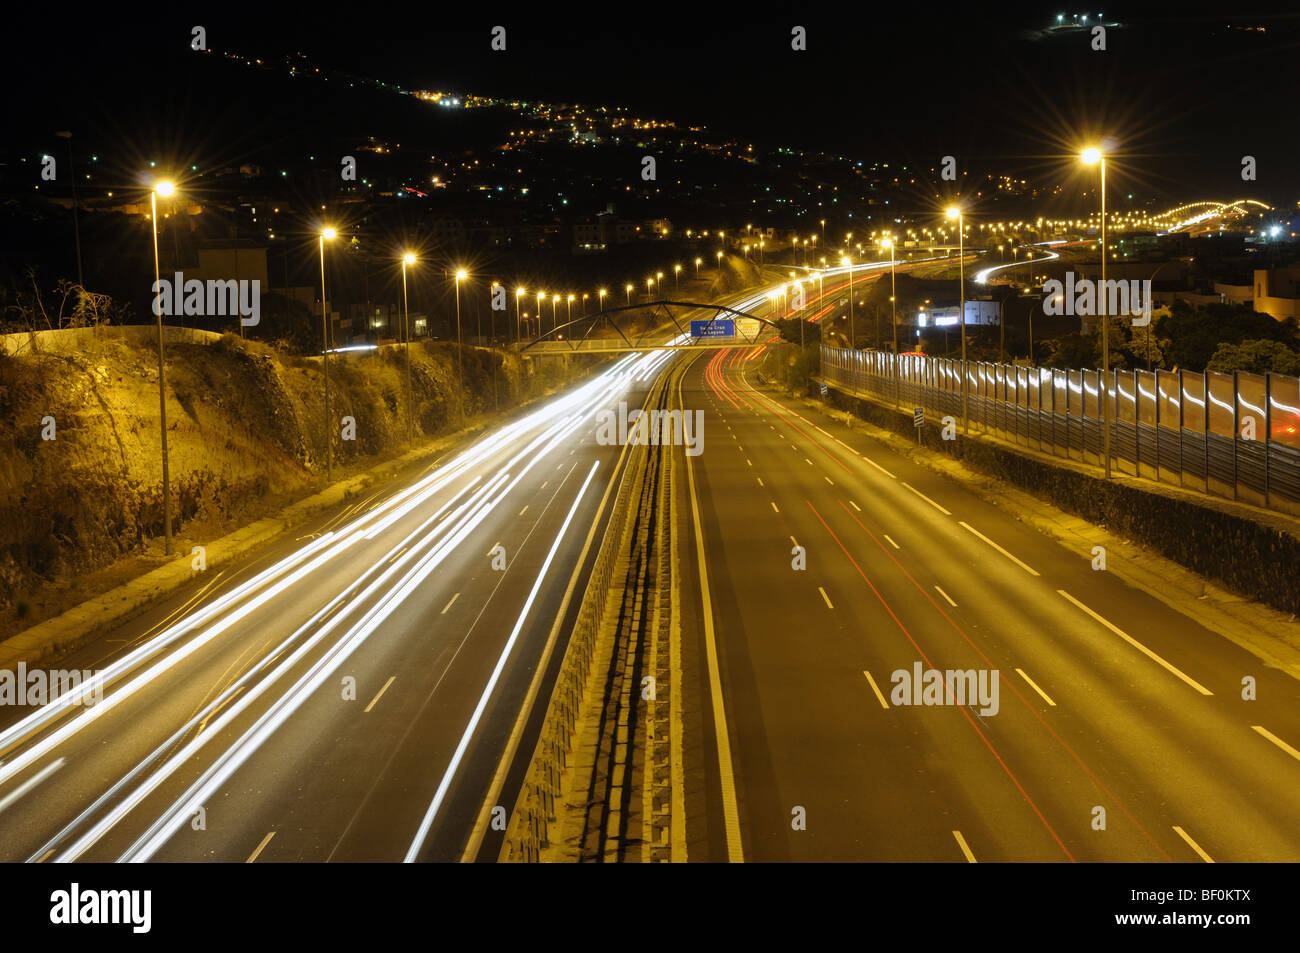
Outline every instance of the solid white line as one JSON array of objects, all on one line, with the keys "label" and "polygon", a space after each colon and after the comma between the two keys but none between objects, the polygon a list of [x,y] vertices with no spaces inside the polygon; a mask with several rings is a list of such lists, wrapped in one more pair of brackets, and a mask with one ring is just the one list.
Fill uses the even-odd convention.
[{"label": "solid white line", "polygon": [[878,700],[884,709],[888,710],[889,706],[879,688],[875,682],[869,671],[863,670],[863,674],[867,679]]},{"label": "solid white line", "polygon": [[1051,706],[1057,705],[1022,669],[1016,667],[1015,671]]},{"label": "solid white line", "polygon": [[263,839],[245,862],[249,864],[254,863],[264,849],[275,835],[276,831],[270,831]]},{"label": "solid white line", "polygon": [[1210,696],[1212,692],[1155,653],[1065,591],[1057,589],[1058,593],[1103,625],[1203,695]]},{"label": "solid white line", "polygon": [[886,534],[882,534],[885,540],[889,542],[895,549],[902,549],[891,537]]},{"label": "solid white line", "polygon": [[1251,725],[1252,729],[1267,739],[1297,760],[1300,760],[1300,751],[1259,725]]},{"label": "solid white line", "polygon": [[404,858],[404,862],[411,863],[417,859],[466,750],[501,676],[509,657],[546,577],[556,553],[567,534],[570,525],[584,498],[598,465],[598,460],[592,466],[546,556],[521,611],[446,769],[430,804]]},{"label": "solid white line", "polygon": [[946,515],[952,515],[951,512],[906,482],[901,482],[901,484],[922,499]]},{"label": "solid white line", "polygon": [[0,801],[0,813],[21,799],[27,793],[60,768],[65,762],[64,758],[60,757],[23,783]]},{"label": "solid white line", "polygon": [[952,832],[959,846],[967,861],[972,864],[977,863],[976,859],[960,831],[954,830]]},{"label": "solid white line", "polygon": [[363,711],[363,713],[367,713],[371,710],[395,679],[395,675],[389,678],[370,702]]},{"label": "solid white line", "polygon": [[953,607],[957,607],[957,605],[943,589],[936,584],[934,587],[939,594]]},{"label": "solid white line", "polygon": [[819,586],[818,589],[828,608],[833,610],[834,606],[823,588]]},{"label": "solid white line", "polygon": [[1173,826],[1173,830],[1192,848],[1205,863],[1216,863],[1180,826]]},{"label": "solid white line", "polygon": [[458,597],[460,593],[456,592],[440,613],[441,614],[445,614],[451,607]]},{"label": "solid white line", "polygon": [[1032,575],[1039,576],[1039,573],[1005,549],[975,529],[964,521],[959,521],[959,525],[966,529],[1013,562]]}]

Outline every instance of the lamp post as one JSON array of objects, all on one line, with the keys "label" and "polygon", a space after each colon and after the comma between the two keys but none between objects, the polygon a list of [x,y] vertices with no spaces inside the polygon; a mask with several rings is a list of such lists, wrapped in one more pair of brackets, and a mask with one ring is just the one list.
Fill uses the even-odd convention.
[{"label": "lamp post", "polygon": [[561,298],[560,294],[557,293],[552,295],[552,330],[555,331],[558,326],[557,308]]},{"label": "lamp post", "polygon": [[[165,367],[162,317],[160,304],[155,298],[155,309],[157,313],[161,451],[162,465],[162,485],[164,525],[164,555],[172,555],[172,535],[170,501],[170,486],[165,397]],[[169,181],[156,182],[151,192],[151,221],[153,228],[153,244],[155,264],[155,275],[154,292],[158,295],[160,286],[156,198],[160,194],[166,197],[174,194],[176,187]]]},{"label": "lamp post", "polygon": [[327,227],[320,232],[319,242],[322,295],[323,370],[324,374],[324,402],[325,406],[327,482],[332,479],[332,426],[330,412],[328,364],[328,355],[330,350],[328,313],[326,295],[325,274],[324,241],[334,239],[338,233],[331,227]]},{"label": "lamp post", "polygon": [[567,298],[567,312],[566,323],[571,323],[572,319],[571,310],[572,312],[572,304],[575,299],[575,295],[571,293]]},{"label": "lamp post", "polygon": [[1081,155],[1081,161],[1088,165],[1099,164],[1100,168],[1101,244],[1101,282],[1097,296],[1102,326],[1102,341],[1103,359],[1101,395],[1102,411],[1104,473],[1107,480],[1111,478],[1110,431],[1110,390],[1108,317],[1106,299],[1106,232],[1105,209],[1105,174],[1106,166],[1105,155],[1097,148],[1087,148]]},{"label": "lamp post", "polygon": [[698,280],[699,272],[699,268],[703,260],[699,257],[694,258],[695,276]]},{"label": "lamp post", "polygon": [[968,401],[968,377],[966,343],[966,325],[964,287],[964,212],[955,206],[949,208],[946,213],[948,218],[957,220],[959,237],[959,277],[960,323],[962,342],[961,358],[962,366],[962,400],[963,432],[969,434]]},{"label": "lamp post", "polygon": [[516,288],[516,340],[517,344],[521,343],[520,309],[519,304],[520,296],[525,293],[526,289],[521,286]]},{"label": "lamp post", "polygon": [[542,305],[546,297],[546,292],[539,290],[537,294],[537,312],[536,316],[537,322],[537,336],[539,339],[542,335]]},{"label": "lamp post", "polygon": [[854,317],[853,284],[853,277],[852,266],[850,258],[846,256],[841,259],[841,263],[848,268],[849,276],[849,305],[851,349],[856,349],[855,321]]},{"label": "lamp post", "polygon": [[603,288],[598,291],[598,310],[603,312],[603,300],[607,295],[608,293],[606,289]]},{"label": "lamp post", "polygon": [[406,368],[408,442],[413,442],[413,406],[410,359],[409,352],[410,335],[409,312],[409,303],[407,291],[407,267],[415,263],[416,259],[415,254],[407,252],[402,258],[402,278],[404,313],[404,352]]},{"label": "lamp post", "polygon": [[677,293],[679,289],[679,277],[681,269],[681,264],[674,264],[674,292]]},{"label": "lamp post", "polygon": [[630,283],[628,283],[625,288],[626,295],[627,305],[630,306],[630,297],[634,286]]},{"label": "lamp post", "polygon": [[462,342],[459,291],[459,283],[468,276],[464,269],[460,269],[455,272],[455,283],[456,320],[457,326],[457,355],[459,402],[462,420],[464,417],[464,390]]}]

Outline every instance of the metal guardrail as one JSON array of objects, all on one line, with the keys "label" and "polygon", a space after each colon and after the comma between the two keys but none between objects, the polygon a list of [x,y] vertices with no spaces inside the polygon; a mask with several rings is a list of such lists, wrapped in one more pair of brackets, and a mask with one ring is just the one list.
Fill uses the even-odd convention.
[{"label": "metal guardrail", "polygon": [[[1110,404],[1112,466],[1123,473],[1300,516],[1300,378],[1276,374],[1113,370],[1106,389]],[[1096,370],[1068,370],[968,361],[966,380],[970,425],[1038,451],[1102,467],[1103,463],[1102,374]],[[878,351],[856,351],[821,345],[821,375],[825,380],[909,412],[914,407],[962,419],[962,361]]]},{"label": "metal guardrail", "polygon": [[611,607],[609,595],[619,557],[649,461],[648,447],[638,447],[627,463],[617,491],[605,533],[583,595],[578,616],[551,695],[539,739],[514,812],[507,828],[502,859],[512,862],[539,862],[542,850],[550,845],[551,825],[556,822],[555,798],[561,794],[563,774],[568,768],[578,717],[584,706],[586,688],[595,653],[597,635]]}]

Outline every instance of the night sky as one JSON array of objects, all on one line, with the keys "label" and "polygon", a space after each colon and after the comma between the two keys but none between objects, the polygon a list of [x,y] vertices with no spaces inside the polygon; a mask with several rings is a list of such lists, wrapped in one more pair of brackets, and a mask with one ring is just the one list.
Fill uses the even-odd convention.
[{"label": "night sky", "polygon": [[[132,139],[157,111],[192,131],[211,122],[216,138],[232,136],[220,126],[263,126],[257,135],[274,135],[274,111],[189,86],[188,35],[193,22],[207,27],[210,46],[273,59],[296,50],[334,68],[418,88],[634,107],[640,114],[711,127],[760,144],[845,152],[856,159],[927,163],[945,155],[1010,173],[1042,174],[1100,133],[1110,136],[1135,185],[1167,193],[1202,191],[1292,199],[1300,180],[1295,160],[1300,138],[1293,110],[1300,84],[1300,15],[1284,6],[1170,5],[1171,14],[1133,7],[1093,10],[1125,25],[1109,32],[1107,52],[1093,52],[1084,33],[1034,40],[1029,33],[1078,8],[984,4],[954,10],[917,4],[888,18],[868,18],[873,5],[734,5],[710,12],[680,3],[606,6],[601,16],[585,8],[492,5],[474,9],[472,18],[425,5],[302,8],[296,17],[183,14],[135,23],[108,16],[72,22],[45,11],[20,15],[5,36],[8,88],[23,94],[8,104],[13,142],[65,126],[113,131]],[[1260,179],[1251,186],[1239,182],[1241,156],[1256,155]],[[498,22],[508,28],[507,53],[489,50],[489,29]],[[790,50],[790,26],[808,27],[809,52]],[[1264,33],[1230,28],[1263,25]]]}]

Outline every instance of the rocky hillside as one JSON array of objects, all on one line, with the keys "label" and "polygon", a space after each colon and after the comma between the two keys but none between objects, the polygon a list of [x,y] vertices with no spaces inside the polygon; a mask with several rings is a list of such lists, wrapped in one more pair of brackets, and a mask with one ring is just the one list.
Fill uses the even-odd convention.
[{"label": "rocky hillside", "polygon": [[[92,573],[128,556],[154,550],[162,531],[159,407],[155,330],[132,327],[42,333],[40,340],[12,334],[0,351],[0,628],[21,627],[36,596],[53,583]],[[168,329],[166,410],[175,532],[232,526],[268,502],[301,496],[323,479],[326,447],[321,358],[285,357],[269,347],[232,336]],[[463,348],[464,418],[458,405],[456,345],[442,342],[418,342],[410,350],[415,440],[447,434],[475,416],[515,407],[584,373],[597,358],[550,357],[530,359],[485,349]],[[329,372],[336,475],[406,448],[406,367],[400,345],[372,351],[331,356]],[[343,439],[344,417],[354,420],[354,430]]]}]

